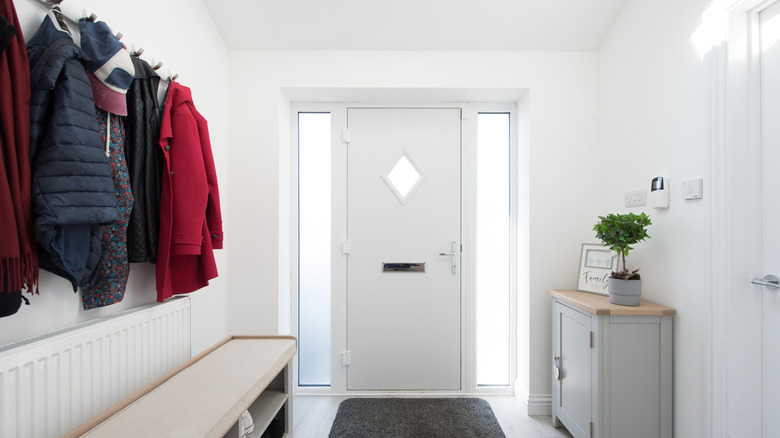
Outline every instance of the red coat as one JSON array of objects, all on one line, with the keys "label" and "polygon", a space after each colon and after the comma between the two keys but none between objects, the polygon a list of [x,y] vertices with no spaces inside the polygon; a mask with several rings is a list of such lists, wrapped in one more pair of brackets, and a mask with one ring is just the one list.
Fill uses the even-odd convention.
[{"label": "red coat", "polygon": [[217,180],[206,120],[195,109],[189,88],[172,81],[168,90],[161,124],[160,145],[164,158],[161,200],[159,245],[156,272],[157,301],[161,302],[175,294],[189,293],[208,285],[208,281],[218,275],[212,249],[221,249],[223,245],[222,223]]}]

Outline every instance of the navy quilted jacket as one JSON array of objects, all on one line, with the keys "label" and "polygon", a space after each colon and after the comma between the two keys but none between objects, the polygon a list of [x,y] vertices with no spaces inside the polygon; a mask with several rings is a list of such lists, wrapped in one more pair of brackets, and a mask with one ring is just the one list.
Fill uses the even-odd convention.
[{"label": "navy quilted jacket", "polygon": [[102,225],[116,221],[116,198],[109,161],[98,128],[92,91],[82,62],[84,55],[68,34],[57,29],[47,15],[40,28],[27,44],[31,70],[31,142],[30,157],[33,177],[32,194],[35,217],[35,234],[39,249],[39,263],[41,267],[71,281],[74,289],[87,287],[93,282],[102,252]]}]

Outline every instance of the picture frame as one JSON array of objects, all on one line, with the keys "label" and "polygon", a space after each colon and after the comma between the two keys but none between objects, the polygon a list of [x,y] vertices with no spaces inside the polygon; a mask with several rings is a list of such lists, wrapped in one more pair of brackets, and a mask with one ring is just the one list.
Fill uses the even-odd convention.
[{"label": "picture frame", "polygon": [[607,280],[613,271],[617,270],[617,253],[614,251],[597,243],[582,243],[578,275],[577,290],[587,292],[608,295],[607,284]]}]

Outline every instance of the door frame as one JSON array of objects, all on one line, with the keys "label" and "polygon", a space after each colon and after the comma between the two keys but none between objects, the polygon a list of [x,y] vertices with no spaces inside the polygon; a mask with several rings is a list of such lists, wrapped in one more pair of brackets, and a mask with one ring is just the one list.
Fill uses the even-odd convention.
[{"label": "door frame", "polygon": [[712,170],[712,275],[708,285],[712,289],[709,353],[708,436],[719,437],[738,436],[761,436],[761,395],[762,385],[761,369],[762,287],[750,284],[750,278],[761,277],[761,158],[760,113],[760,49],[757,44],[758,13],[776,0],[740,0],[713,4],[709,19],[722,30],[721,41],[713,41],[713,47],[704,55],[705,71],[709,72]]},{"label": "door frame", "polygon": [[[293,335],[298,336],[298,176],[298,150],[297,113],[302,112],[330,112],[332,125],[332,242],[343,242],[347,237],[346,220],[346,144],[342,136],[342,129],[346,127],[346,108],[460,108],[462,113],[461,182],[461,240],[464,250],[461,254],[461,389],[442,391],[347,391],[346,369],[342,364],[342,354],[347,348],[346,258],[338,244],[333,244],[331,288],[331,387],[298,386],[298,362],[293,362],[294,389],[297,394],[332,395],[393,395],[500,394],[513,395],[517,372],[517,294],[518,140],[518,102],[497,103],[399,102],[318,103],[293,102],[291,106],[291,243],[291,301]],[[475,248],[476,164],[477,114],[490,113],[510,113],[510,261],[510,373],[508,386],[476,386],[476,316],[475,273],[476,262],[469,248]]]}]

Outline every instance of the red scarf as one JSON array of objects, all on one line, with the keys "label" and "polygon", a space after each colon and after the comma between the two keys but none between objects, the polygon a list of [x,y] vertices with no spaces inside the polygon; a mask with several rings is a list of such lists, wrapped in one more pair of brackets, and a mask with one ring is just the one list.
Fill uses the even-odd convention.
[{"label": "red scarf", "polygon": [[31,177],[29,161],[30,111],[30,68],[25,43],[12,0],[0,0],[0,14],[19,31],[12,39],[8,46],[0,55],[0,147],[3,166],[0,166],[0,292],[20,291],[24,286],[31,292],[35,290],[38,282],[38,268],[31,203]]}]

